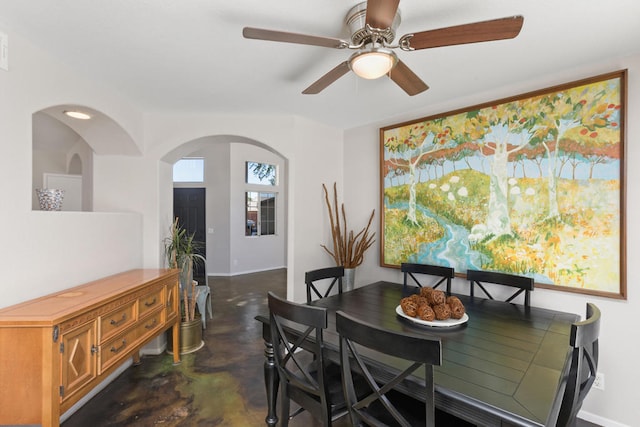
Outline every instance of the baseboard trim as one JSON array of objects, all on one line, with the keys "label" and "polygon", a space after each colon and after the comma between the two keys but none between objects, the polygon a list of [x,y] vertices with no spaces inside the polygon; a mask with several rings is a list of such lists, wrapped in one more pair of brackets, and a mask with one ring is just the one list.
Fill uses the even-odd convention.
[{"label": "baseboard trim", "polygon": [[596,424],[603,427],[631,427],[624,424],[617,422],[611,420],[588,412],[581,410],[578,414],[578,418],[582,419],[589,422]]},{"label": "baseboard trim", "polygon": [[132,359],[128,358],[126,362],[121,365],[113,372],[108,376],[99,384],[93,389],[72,406],[60,416],[60,425],[106,387],[112,382],[121,374],[132,365]]},{"label": "baseboard trim", "polygon": [[213,273],[209,272],[207,276],[208,277],[230,277],[247,274],[264,272],[269,271],[284,269],[286,269],[286,266],[282,266],[280,267],[271,267],[263,269],[248,270],[240,272],[228,273],[230,272],[220,273]]},{"label": "baseboard trim", "polygon": [[[125,362],[93,389],[70,408],[60,416],[60,423],[65,421],[112,382],[121,374],[133,365],[132,358],[128,358]],[[145,346],[140,349],[140,355],[158,355],[163,353],[166,348],[166,339],[165,334],[161,334]]]}]

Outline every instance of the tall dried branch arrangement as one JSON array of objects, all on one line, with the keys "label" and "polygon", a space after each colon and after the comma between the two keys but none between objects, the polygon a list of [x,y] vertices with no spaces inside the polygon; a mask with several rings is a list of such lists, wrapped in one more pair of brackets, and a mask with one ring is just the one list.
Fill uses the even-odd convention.
[{"label": "tall dried branch arrangement", "polygon": [[336,183],[334,183],[333,190],[333,205],[330,201],[328,191],[325,185],[323,184],[324,193],[331,226],[333,250],[331,250],[324,245],[320,245],[328,254],[332,256],[338,266],[343,266],[346,268],[354,268],[358,266],[363,262],[365,251],[373,244],[375,233],[369,234],[370,227],[375,213],[375,208],[371,213],[366,227],[356,234],[351,230],[347,233],[347,220],[344,205],[343,203],[339,212],[338,207],[338,201]]},{"label": "tall dried branch arrangement", "polygon": [[195,314],[197,299],[201,290],[196,290],[197,286],[197,281],[192,281],[191,288],[191,297],[186,289],[183,290],[183,296],[182,303],[184,304],[183,311],[183,321],[188,322],[195,320]]}]

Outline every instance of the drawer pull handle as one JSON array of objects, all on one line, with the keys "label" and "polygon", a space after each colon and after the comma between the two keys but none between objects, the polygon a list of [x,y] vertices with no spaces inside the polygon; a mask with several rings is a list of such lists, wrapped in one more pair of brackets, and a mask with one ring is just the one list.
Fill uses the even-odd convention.
[{"label": "drawer pull handle", "polygon": [[157,318],[154,318],[152,322],[150,324],[146,324],[145,327],[147,329],[151,329],[155,327],[157,323]]},{"label": "drawer pull handle", "polygon": [[126,313],[124,313],[123,312],[122,317],[120,320],[116,320],[112,319],[110,322],[111,325],[116,326],[126,321]]},{"label": "drawer pull handle", "polygon": [[96,345],[92,345],[91,348],[91,353],[92,355],[98,353],[98,347]]},{"label": "drawer pull handle", "polygon": [[126,347],[126,341],[124,338],[122,341],[122,345],[119,347],[114,347],[116,346],[111,347],[110,351],[114,353],[118,353],[119,352]]},{"label": "drawer pull handle", "polygon": [[155,305],[157,301],[157,300],[154,296],[154,299],[150,302],[145,302],[145,306],[148,307]]}]

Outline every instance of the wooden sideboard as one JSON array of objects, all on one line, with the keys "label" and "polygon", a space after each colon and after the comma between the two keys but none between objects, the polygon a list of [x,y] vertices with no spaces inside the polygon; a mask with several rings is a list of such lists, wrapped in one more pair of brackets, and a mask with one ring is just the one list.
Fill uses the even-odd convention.
[{"label": "wooden sideboard", "polygon": [[[139,362],[139,349],[172,326],[172,348],[178,348],[180,323],[178,270],[152,269],[139,269],[118,274],[12,306],[0,310],[0,425],[26,425],[58,426],[61,415],[102,381],[129,357]],[[173,352],[174,363],[180,363],[179,352]]]}]

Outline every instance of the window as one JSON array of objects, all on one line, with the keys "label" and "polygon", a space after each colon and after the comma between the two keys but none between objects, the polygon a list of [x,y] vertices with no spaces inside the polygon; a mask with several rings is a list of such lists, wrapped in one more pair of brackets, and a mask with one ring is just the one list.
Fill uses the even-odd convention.
[{"label": "window", "polygon": [[177,161],[173,166],[173,182],[204,182],[204,158],[197,158],[184,158]]},{"label": "window", "polygon": [[276,193],[252,192],[246,192],[246,225],[245,236],[276,235],[275,227],[276,217]]},{"label": "window", "polygon": [[251,184],[257,184],[274,186],[277,185],[277,169],[275,165],[264,163],[246,161],[246,183]]}]

